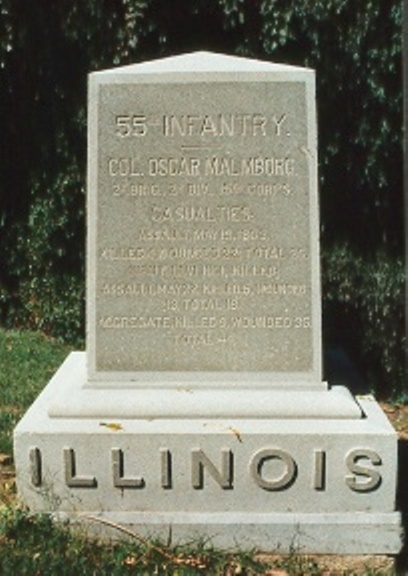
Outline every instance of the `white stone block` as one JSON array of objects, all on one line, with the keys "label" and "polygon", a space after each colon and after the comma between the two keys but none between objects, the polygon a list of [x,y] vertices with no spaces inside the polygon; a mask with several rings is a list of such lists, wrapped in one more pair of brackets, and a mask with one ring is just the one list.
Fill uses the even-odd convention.
[{"label": "white stone block", "polygon": [[[397,441],[395,432],[374,400],[370,397],[358,400],[364,418],[254,418],[225,417],[189,418],[97,417],[50,417],[49,408],[59,398],[78,394],[75,364],[84,364],[84,354],[72,354],[64,365],[20,422],[15,431],[15,449],[18,489],[21,500],[33,510],[65,514],[76,520],[96,516],[125,525],[146,535],[152,534],[167,538],[169,531],[176,542],[202,537],[209,538],[217,545],[255,547],[267,550],[337,553],[397,553],[401,546],[400,515],[394,511],[397,462]],[[100,527],[98,522],[88,520],[95,528]],[[130,402],[134,391],[128,390]],[[70,371],[74,382],[66,376]]]}]

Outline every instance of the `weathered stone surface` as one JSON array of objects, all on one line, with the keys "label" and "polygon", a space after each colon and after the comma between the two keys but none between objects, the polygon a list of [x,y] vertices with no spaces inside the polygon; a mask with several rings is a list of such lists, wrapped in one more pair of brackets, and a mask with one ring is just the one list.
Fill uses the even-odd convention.
[{"label": "weathered stone surface", "polygon": [[266,372],[269,382],[301,383],[307,386],[321,384],[321,328],[318,231],[316,125],[315,116],[314,71],[204,53],[92,74],[90,78],[89,198],[88,353],[92,379],[138,378],[141,372],[205,372],[209,381],[216,372],[233,372],[234,382],[245,380],[244,372]]},{"label": "weathered stone surface", "polygon": [[16,462],[20,497],[32,510],[57,512],[81,519],[83,515],[94,515],[133,528],[139,532],[167,537],[170,530],[176,541],[185,541],[198,536],[209,538],[219,545],[255,546],[260,549],[287,551],[294,547],[305,552],[350,553],[396,553],[401,545],[399,514],[393,512],[397,462],[396,434],[372,397],[358,400],[366,418],[345,420],[339,419],[246,419],[230,417],[222,419],[51,418],[47,408],[65,390],[72,390],[72,363],[83,363],[82,355],[74,354],[60,370],[15,430]]}]

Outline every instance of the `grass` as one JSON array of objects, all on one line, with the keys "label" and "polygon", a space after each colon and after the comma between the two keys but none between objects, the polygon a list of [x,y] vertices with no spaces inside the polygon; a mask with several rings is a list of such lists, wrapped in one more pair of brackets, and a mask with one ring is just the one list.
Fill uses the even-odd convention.
[{"label": "grass", "polygon": [[49,339],[40,333],[14,330],[6,331],[0,328],[0,452],[11,454],[12,450],[12,430],[18,421],[45,385],[70,350],[68,346]]},{"label": "grass", "polygon": [[17,507],[6,507],[0,514],[0,575],[5,576],[56,576],[89,576],[162,575],[185,576],[201,575],[208,576],[297,576],[350,576],[362,574],[369,576],[391,576],[395,573],[389,565],[379,562],[370,567],[370,561],[362,562],[359,568],[347,568],[338,561],[332,571],[326,567],[332,561],[327,559],[323,563],[316,558],[298,555],[294,552],[286,556],[274,557],[252,553],[220,551],[199,543],[192,546],[169,547],[158,542],[143,540],[137,535],[128,541],[104,543],[94,539],[81,532],[76,532],[61,524],[55,525],[48,515],[33,516]]},{"label": "grass", "polygon": [[17,422],[42,389],[70,351],[69,347],[47,338],[41,334],[24,331],[6,331],[0,330],[0,575],[53,576],[57,574],[62,576],[145,575],[160,575],[251,576],[257,574],[272,576],[306,575],[311,576],[347,575],[390,576],[394,573],[390,563],[369,565],[369,560],[362,560],[358,568],[347,566],[341,558],[332,572],[333,559],[319,560],[315,557],[307,557],[294,553],[284,556],[273,557],[252,552],[232,552],[216,550],[205,543],[198,542],[190,546],[170,547],[164,544],[142,539],[139,535],[135,534],[126,541],[101,542],[82,532],[70,530],[68,526],[54,523],[49,515],[32,515],[16,503],[13,479],[14,470],[10,461],[12,452],[12,430]]},{"label": "grass", "polygon": [[0,522],[0,575],[12,575],[71,576],[110,576],[131,574],[156,575],[165,575],[224,574],[230,576],[235,574],[250,575],[265,573],[265,566],[248,554],[233,555],[198,546],[193,549],[187,547],[171,548],[156,543],[142,540],[116,543],[101,543],[80,533],[75,533],[60,525],[54,525],[49,516],[31,516],[25,511],[16,509],[4,511]]}]

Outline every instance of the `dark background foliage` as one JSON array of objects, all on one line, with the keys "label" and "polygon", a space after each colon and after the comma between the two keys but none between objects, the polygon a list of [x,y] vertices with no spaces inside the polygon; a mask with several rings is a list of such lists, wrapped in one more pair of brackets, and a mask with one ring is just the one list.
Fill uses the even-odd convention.
[{"label": "dark background foliage", "polygon": [[200,49],[213,50],[316,68],[319,133],[321,224],[323,260],[324,345],[329,359],[335,350],[345,354],[370,388],[381,395],[404,394],[404,293],[402,155],[401,2],[386,0],[314,0],[72,0],[0,0],[0,267],[0,322],[5,326],[28,326],[76,343],[83,341],[84,315],[86,132],[86,84],[89,71]]}]

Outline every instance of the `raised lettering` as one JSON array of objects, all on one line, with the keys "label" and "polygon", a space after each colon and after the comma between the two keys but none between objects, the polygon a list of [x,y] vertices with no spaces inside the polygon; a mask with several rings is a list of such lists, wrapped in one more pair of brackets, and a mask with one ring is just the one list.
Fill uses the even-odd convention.
[{"label": "raised lettering", "polygon": [[38,487],[42,485],[42,457],[40,449],[35,447],[29,449],[30,474],[31,482],[33,486]]},{"label": "raised lettering", "polygon": [[313,488],[316,490],[321,491],[325,489],[326,481],[326,453],[322,450],[314,450],[314,465]]},{"label": "raised lettering", "polygon": [[[284,490],[290,487],[296,479],[297,473],[297,464],[290,454],[280,449],[274,448],[266,448],[255,453],[250,462],[250,475],[257,485],[265,490],[272,491],[277,491]],[[272,478],[264,478],[264,468],[268,462],[277,460],[284,464],[284,470],[278,477]]]},{"label": "raised lettering", "polygon": [[113,484],[115,488],[127,489],[128,488],[135,488],[140,489],[145,487],[145,482],[142,477],[126,478],[124,475],[124,455],[122,450],[114,447],[111,451],[112,464],[113,480]]},{"label": "raised lettering", "polygon": [[232,452],[228,449],[222,449],[221,454],[221,471],[217,469],[217,468],[204,452],[202,449],[193,449],[191,452],[192,485],[194,489],[203,489],[204,485],[204,470],[206,470],[209,474],[222,489],[233,489],[233,457]]},{"label": "raised lettering", "polygon": [[[345,477],[346,485],[352,490],[356,492],[368,492],[376,490],[381,485],[382,479],[380,472],[372,467],[382,465],[382,459],[376,452],[370,449],[357,448],[350,451],[346,457],[346,464],[348,469],[352,474]],[[368,461],[368,466],[360,464],[360,460]]]},{"label": "raised lettering", "polygon": [[171,451],[165,448],[160,449],[161,473],[161,485],[163,489],[171,489],[173,486],[172,461],[172,456]]},{"label": "raised lettering", "polygon": [[63,448],[64,472],[66,485],[70,488],[97,488],[97,481],[95,477],[91,476],[78,476],[76,472],[76,458],[75,451],[70,448]]}]

